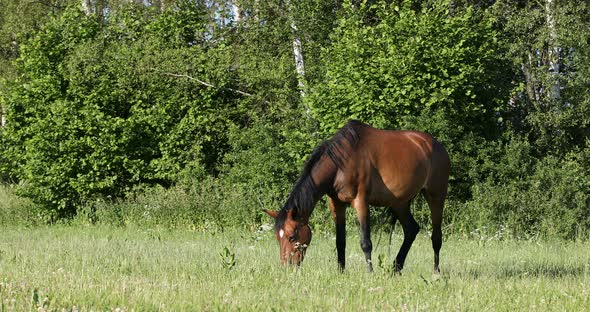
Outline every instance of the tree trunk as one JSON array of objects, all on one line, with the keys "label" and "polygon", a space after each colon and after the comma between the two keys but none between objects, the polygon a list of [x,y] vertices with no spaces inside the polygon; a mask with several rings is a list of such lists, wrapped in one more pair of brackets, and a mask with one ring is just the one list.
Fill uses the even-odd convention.
[{"label": "tree trunk", "polygon": [[102,20],[105,10],[108,6],[107,0],[82,0],[82,8],[86,15],[90,16],[91,15],[96,15],[99,20]]},{"label": "tree trunk", "polygon": [[561,62],[560,55],[560,48],[558,47],[556,27],[555,24],[555,14],[556,0],[546,0],[546,21],[549,34],[548,51],[548,61],[550,76],[550,86],[548,86],[549,98],[555,101],[559,101],[561,88],[559,80],[560,80],[560,66]]},{"label": "tree trunk", "polygon": [[525,78],[526,86],[526,90],[528,97],[531,101],[537,102],[540,100],[539,89],[537,85],[537,78],[534,74],[536,66],[537,68],[536,62],[533,56],[534,52],[528,51],[527,54],[527,61],[523,64],[522,68]]},{"label": "tree trunk", "polygon": [[95,0],[82,0],[82,8],[86,15],[91,15],[96,13],[96,7]]},{"label": "tree trunk", "polygon": [[[287,9],[289,17],[290,26],[293,36],[293,51],[295,62],[297,76],[298,86],[300,92],[301,98],[305,98],[305,70],[303,52],[302,45],[300,37],[296,23],[293,11],[293,7],[291,1],[286,1]],[[309,112],[309,107],[305,109]]]},{"label": "tree trunk", "polygon": [[240,23],[242,19],[240,6],[239,5],[237,0],[233,0],[231,5],[232,7],[233,19],[236,24]]},{"label": "tree trunk", "polygon": [[301,41],[297,33],[296,25],[292,22],[291,27],[295,35],[293,41],[293,50],[294,56],[297,75],[298,85],[302,99],[305,95],[305,71],[303,54]]}]

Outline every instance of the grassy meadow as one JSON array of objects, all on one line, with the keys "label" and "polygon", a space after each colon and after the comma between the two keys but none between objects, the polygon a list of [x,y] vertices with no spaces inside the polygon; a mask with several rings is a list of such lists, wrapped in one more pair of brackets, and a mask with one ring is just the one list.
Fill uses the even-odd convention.
[{"label": "grassy meadow", "polygon": [[[590,242],[536,241],[448,238],[443,245],[441,260],[443,273],[438,277],[431,274],[432,254],[429,240],[425,233],[419,234],[401,276],[391,276],[386,235],[375,233],[374,238],[374,259],[376,272],[370,275],[366,271],[355,228],[350,227],[347,254],[347,270],[343,275],[337,271],[334,235],[316,233],[302,267],[298,269],[280,267],[278,259],[278,246],[269,230],[253,232],[233,230],[203,232],[184,229],[68,225],[49,226],[3,226],[0,230],[0,311],[220,311],[232,310],[253,311],[265,310],[412,311],[434,310],[473,311],[491,310],[498,311],[516,310],[581,311],[590,309]],[[401,239],[399,228],[395,234],[390,258],[397,252]]]}]

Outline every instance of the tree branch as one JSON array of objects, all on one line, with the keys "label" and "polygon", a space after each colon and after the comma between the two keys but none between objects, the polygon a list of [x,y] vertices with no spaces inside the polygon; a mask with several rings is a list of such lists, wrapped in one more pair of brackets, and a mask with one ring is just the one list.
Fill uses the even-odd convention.
[{"label": "tree branch", "polygon": [[230,88],[224,87],[226,88],[221,88],[207,82],[200,80],[197,78],[184,74],[178,74],[166,72],[162,74],[169,76],[179,78],[184,78],[195,81],[198,83],[207,87],[219,89],[225,89],[238,94],[245,96],[253,96],[253,94],[242,91],[236,89]]},{"label": "tree branch", "polygon": [[35,3],[43,5],[51,8],[60,10],[64,10],[65,8],[66,7],[55,4],[48,2],[50,1],[37,0],[36,1],[32,1],[27,4],[35,4]]}]

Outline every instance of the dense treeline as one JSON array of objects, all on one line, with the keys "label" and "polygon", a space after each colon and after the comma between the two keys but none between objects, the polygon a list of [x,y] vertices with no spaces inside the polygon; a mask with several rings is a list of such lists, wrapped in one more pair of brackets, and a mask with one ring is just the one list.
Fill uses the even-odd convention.
[{"label": "dense treeline", "polygon": [[[34,1],[0,0],[0,105],[4,125],[0,131],[0,179],[17,186],[19,195],[32,199],[41,218],[50,221],[82,215],[95,222],[133,217],[181,220],[189,224],[257,224],[261,221],[260,206],[276,207],[283,201],[312,147],[352,118],[389,129],[416,129],[429,132],[445,144],[452,157],[453,169],[446,219],[447,230],[505,232],[518,237],[543,234],[571,238],[587,235],[590,222],[590,8],[587,1],[520,1],[516,0],[484,1],[337,1],[329,0],[275,1],[210,1],[196,0],[154,1],[56,0]],[[428,213],[419,200],[416,206],[418,216]]]}]

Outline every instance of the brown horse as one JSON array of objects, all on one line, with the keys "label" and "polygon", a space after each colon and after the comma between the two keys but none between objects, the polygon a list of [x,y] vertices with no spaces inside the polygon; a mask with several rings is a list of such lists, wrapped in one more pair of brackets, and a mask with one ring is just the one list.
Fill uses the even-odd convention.
[{"label": "brown horse", "polygon": [[434,271],[439,273],[439,253],[442,243],[442,232],[441,228],[444,202],[447,194],[448,179],[450,172],[450,159],[443,145],[425,133],[413,131],[392,131],[376,129],[357,121],[350,121],[332,137],[317,147],[308,160],[298,181],[295,185],[284,206],[280,211],[265,211],[275,219],[275,234],[280,246],[280,256],[282,264],[289,263],[300,264],[311,239],[311,230],[308,224],[310,216],[318,200],[326,193],[329,197],[329,205],[336,227],[336,242],[339,266],[342,271],[345,266],[345,247],[346,241],[345,218],[345,208],[349,203],[355,208],[360,225],[360,244],[365,256],[369,271],[373,271],[371,258],[372,244],[370,236],[369,205],[389,207],[403,227],[404,239],[394,263],[397,273],[402,269],[408,252],[420,228],[410,210],[410,201],[421,191],[430,206],[433,231],[431,238],[434,251]]}]

